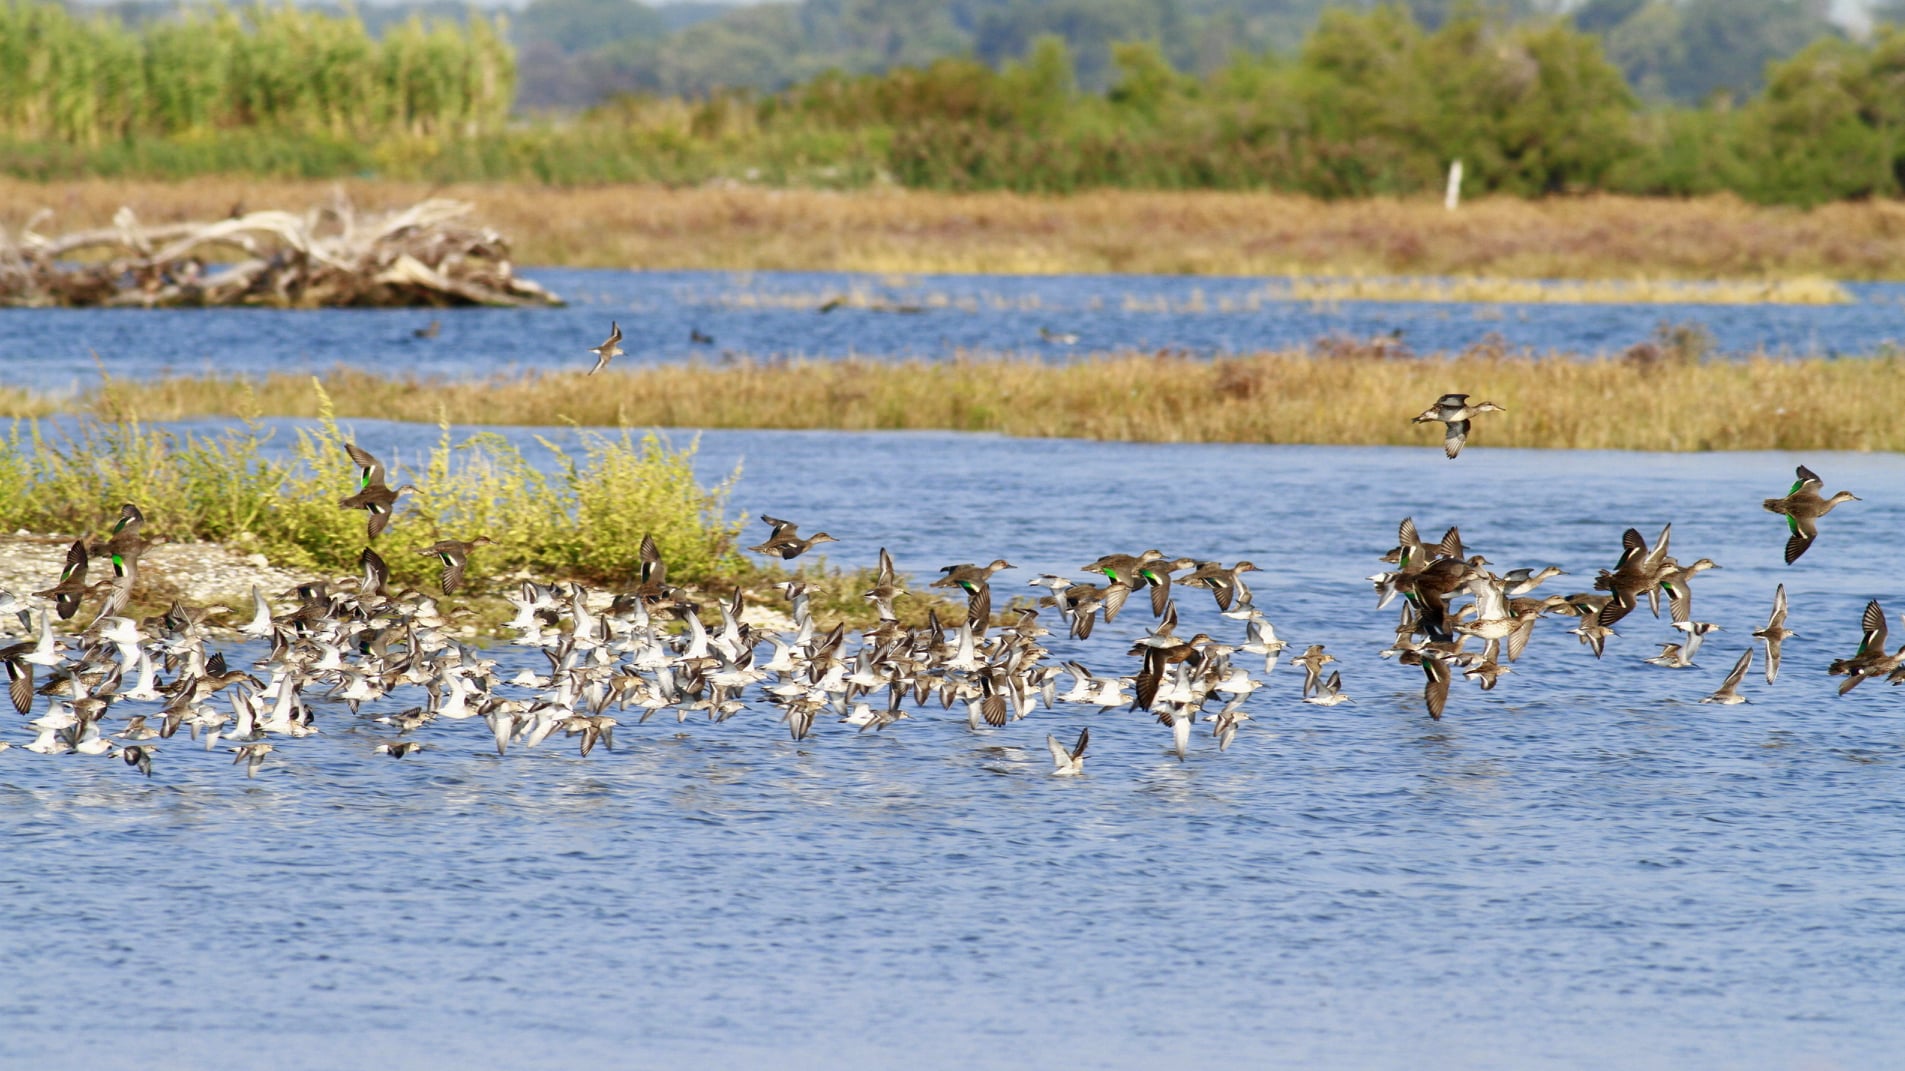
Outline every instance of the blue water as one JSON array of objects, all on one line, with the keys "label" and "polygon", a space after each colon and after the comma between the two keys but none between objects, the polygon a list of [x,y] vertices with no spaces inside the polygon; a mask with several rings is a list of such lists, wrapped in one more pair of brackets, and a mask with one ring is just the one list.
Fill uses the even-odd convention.
[{"label": "blue water", "polygon": [[[200,373],[322,372],[338,365],[457,378],[530,369],[587,369],[611,319],[627,333],[625,362],[842,357],[946,359],[964,353],[1059,361],[1098,351],[1169,349],[1208,356],[1304,345],[1325,337],[1363,339],[1394,334],[1414,353],[1458,352],[1493,334],[1512,350],[1612,355],[1649,338],[1662,323],[1700,325],[1724,354],[1868,355],[1905,340],[1905,284],[1853,284],[1856,303],[1842,306],[1556,305],[1290,301],[1277,298],[1278,280],[1166,276],[919,276],[899,278],[831,273],[634,272],[537,269],[528,274],[572,303],[564,309],[431,311],[427,310],[21,310],[0,312],[0,359],[11,385],[58,392],[92,385],[101,371],[121,378]],[[846,306],[824,314],[815,311],[833,297],[844,297],[898,312]],[[434,339],[414,336],[434,319],[442,324]],[[1042,337],[1041,329],[1078,338],[1068,345]],[[691,342],[697,330],[713,342]]]},{"label": "blue water", "polygon": [[[1181,764],[1150,717],[1065,707],[979,734],[934,705],[878,735],[824,723],[797,745],[759,703],[723,725],[624,716],[615,751],[581,757],[560,739],[498,759],[479,720],[422,729],[431,749],[396,763],[369,750],[391,731],[324,704],[319,737],[283,742],[257,780],[180,737],[163,743],[150,782],[111,760],[0,752],[0,1065],[27,1068],[915,1067],[1862,1068],[1897,1066],[1905,1028],[1905,695],[1879,681],[1837,698],[1824,664],[1853,650],[1865,599],[1905,611],[1890,541],[1901,525],[1902,461],[1894,456],[1544,452],[1489,449],[1484,428],[1456,463],[1427,434],[1421,449],[1109,444],[927,434],[707,432],[696,464],[711,479],[743,466],[733,502],[837,534],[833,564],[868,565],[881,545],[922,580],[944,564],[1009,557],[998,592],[1120,549],[1257,561],[1257,598],[1291,644],[1327,643],[1356,702],[1326,710],[1298,702],[1299,673],[1282,665],[1247,707],[1254,718],[1224,754],[1201,731]],[[1685,672],[1641,663],[1676,632],[1639,609],[1599,661],[1550,619],[1494,693],[1459,683],[1441,723],[1423,714],[1420,671],[1378,660],[1394,620],[1364,582],[1407,514],[1432,538],[1453,523],[1497,571],[1552,562],[1569,570],[1546,590],[1580,590],[1618,554],[1620,529],[1673,523],[1676,554],[1723,564],[1695,581],[1695,617],[1724,624]],[[1798,461],[1865,497],[1827,517],[1820,540],[1795,567],[1780,563],[1786,529],[1758,500],[1784,491]],[[1745,707],[1701,706],[1785,582],[1795,630],[1778,683],[1750,674]],[[1083,645],[1052,636],[1052,654],[1116,672],[1150,615],[1137,604]],[[435,430],[359,420],[355,434],[390,457],[416,457]],[[1042,741],[1091,725],[1085,777],[1052,779]],[[1186,593],[1183,629],[1237,639],[1241,629]],[[507,669],[546,666],[539,651],[499,647]],[[397,524],[385,550],[426,540]],[[413,689],[366,713],[417,703]]]}]

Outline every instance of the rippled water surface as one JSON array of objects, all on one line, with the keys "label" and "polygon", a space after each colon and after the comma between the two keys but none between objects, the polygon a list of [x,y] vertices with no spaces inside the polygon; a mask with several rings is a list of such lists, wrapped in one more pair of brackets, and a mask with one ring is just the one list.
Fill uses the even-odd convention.
[{"label": "rippled water surface", "polygon": [[[283,742],[256,780],[181,737],[163,743],[149,782],[113,760],[0,752],[0,1063],[25,1068],[762,1066],[1867,1068],[1894,1065],[1905,1042],[1905,693],[1878,682],[1837,698],[1824,664],[1853,650],[1865,599],[1905,611],[1890,544],[1900,525],[1901,462],[1892,456],[1668,455],[1501,451],[1478,444],[1451,464],[1427,434],[1420,450],[1105,444],[950,436],[708,432],[698,461],[711,478],[743,465],[734,502],[836,533],[835,565],[869,564],[881,545],[922,581],[944,564],[1009,557],[999,592],[1119,549],[1258,562],[1257,599],[1292,644],[1328,643],[1355,703],[1327,709],[1298,702],[1299,672],[1279,666],[1228,753],[1200,733],[1181,764],[1152,718],[1069,706],[978,734],[934,706],[878,735],[824,723],[797,745],[761,704],[720,725],[624,717],[614,750],[583,757],[560,738],[497,758],[480,721],[432,724],[418,734],[431,748],[400,762],[370,752],[390,730],[322,703],[319,737]],[[1639,609],[1599,662],[1551,619],[1492,694],[1459,683],[1441,723],[1423,714],[1419,671],[1378,660],[1395,612],[1377,610],[1366,580],[1406,514],[1433,537],[1451,523],[1499,570],[1554,562],[1571,571],[1549,590],[1579,590],[1617,555],[1620,529],[1673,523],[1675,553],[1723,563],[1694,582],[1696,617],[1723,623],[1689,671],[1641,663],[1675,632]],[[1785,489],[1798,459],[1867,500],[1841,508],[1799,565],[1780,564],[1785,527],[1757,503]],[[1744,707],[1699,705],[1759,625],[1781,580],[1794,605],[1781,679],[1748,676]],[[1119,672],[1150,615],[1135,603],[1084,645],[1052,637],[1053,654]],[[1044,737],[1093,728],[1085,777],[1052,779]],[[358,421],[358,438],[394,456],[422,449],[433,430]],[[1184,595],[1184,630],[1241,638],[1204,597]],[[499,648],[506,670],[545,666],[538,651]],[[366,715],[420,701],[404,692]]]},{"label": "rippled water surface", "polygon": [[[1056,361],[1093,351],[1179,349],[1198,354],[1234,353],[1305,344],[1327,335],[1363,339],[1395,333],[1417,353],[1458,351],[1493,333],[1512,349],[1613,354],[1649,337],[1662,322],[1701,324],[1723,353],[1866,355],[1900,341],[1905,284],[1848,286],[1859,301],[1841,306],[1563,305],[1290,301],[1280,281],[1251,278],[1111,276],[919,276],[899,278],[832,273],[635,272],[540,269],[527,273],[572,302],[561,310],[459,310],[453,316],[427,310],[33,310],[0,313],[0,355],[12,385],[59,392],[90,384],[102,370],[123,378],[205,372],[244,373],[322,371],[338,365],[453,377],[519,369],[586,368],[610,318],[622,322],[631,360],[863,356],[941,358],[968,351]],[[442,324],[434,339],[414,336],[434,319]],[[851,302],[824,315],[815,311],[835,297]],[[1041,331],[1078,337],[1071,345],[1049,340]],[[696,331],[713,341],[691,342]]]}]

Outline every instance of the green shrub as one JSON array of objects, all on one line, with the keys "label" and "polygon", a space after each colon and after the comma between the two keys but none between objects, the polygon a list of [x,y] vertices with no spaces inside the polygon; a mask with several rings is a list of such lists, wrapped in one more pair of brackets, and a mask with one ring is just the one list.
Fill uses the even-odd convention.
[{"label": "green shrub", "polygon": [[[583,432],[580,452],[538,440],[551,454],[552,475],[532,463],[517,445],[493,431],[458,439],[446,423],[422,468],[412,470],[387,457],[390,484],[415,483],[421,490],[403,495],[389,527],[374,544],[399,580],[422,587],[436,572],[431,560],[413,552],[441,538],[491,537],[497,545],[481,550],[489,576],[520,568],[534,575],[623,584],[638,571],[642,534],[654,533],[673,579],[694,583],[748,568],[734,549],[741,522],[724,514],[735,475],[709,489],[693,473],[694,446],[677,450],[651,434]],[[342,448],[349,439],[319,386],[320,417],[284,451],[273,449],[273,433],[254,418],[204,436],[148,427],[122,405],[107,404],[108,417],[61,428],[18,422],[0,450],[0,525],[42,532],[81,533],[104,528],[125,502],[139,503],[153,530],[176,539],[221,541],[260,552],[280,564],[339,573],[353,572],[366,535],[366,515],[336,506],[353,488],[355,470]]]}]

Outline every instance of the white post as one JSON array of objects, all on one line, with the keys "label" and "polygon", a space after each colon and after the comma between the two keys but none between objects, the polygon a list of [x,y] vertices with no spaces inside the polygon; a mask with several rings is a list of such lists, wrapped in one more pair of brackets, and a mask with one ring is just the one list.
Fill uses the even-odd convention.
[{"label": "white post", "polygon": [[1460,200],[1460,192],[1463,170],[1462,162],[1458,159],[1452,162],[1450,167],[1445,199],[1445,210],[1454,211],[1458,208]]}]

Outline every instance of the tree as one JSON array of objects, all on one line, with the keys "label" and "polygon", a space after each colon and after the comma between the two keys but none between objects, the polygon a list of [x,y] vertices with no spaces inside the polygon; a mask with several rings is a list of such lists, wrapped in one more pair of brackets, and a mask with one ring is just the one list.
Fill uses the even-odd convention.
[{"label": "tree", "polygon": [[1772,69],[1765,94],[1751,106],[1748,117],[1754,194],[1768,200],[1808,203],[1841,198],[1892,195],[1901,188],[1899,132],[1905,128],[1905,103],[1897,95],[1905,78],[1905,36],[1889,28],[1882,30],[1869,50],[1839,39],[1822,39]]},{"label": "tree", "polygon": [[1528,195],[1596,187],[1631,147],[1630,116],[1634,101],[1617,69],[1607,62],[1596,39],[1559,23],[1513,27],[1467,14],[1425,38],[1415,60],[1423,68],[1417,80],[1430,90],[1413,124],[1424,149],[1440,160],[1461,158],[1479,188]]}]

